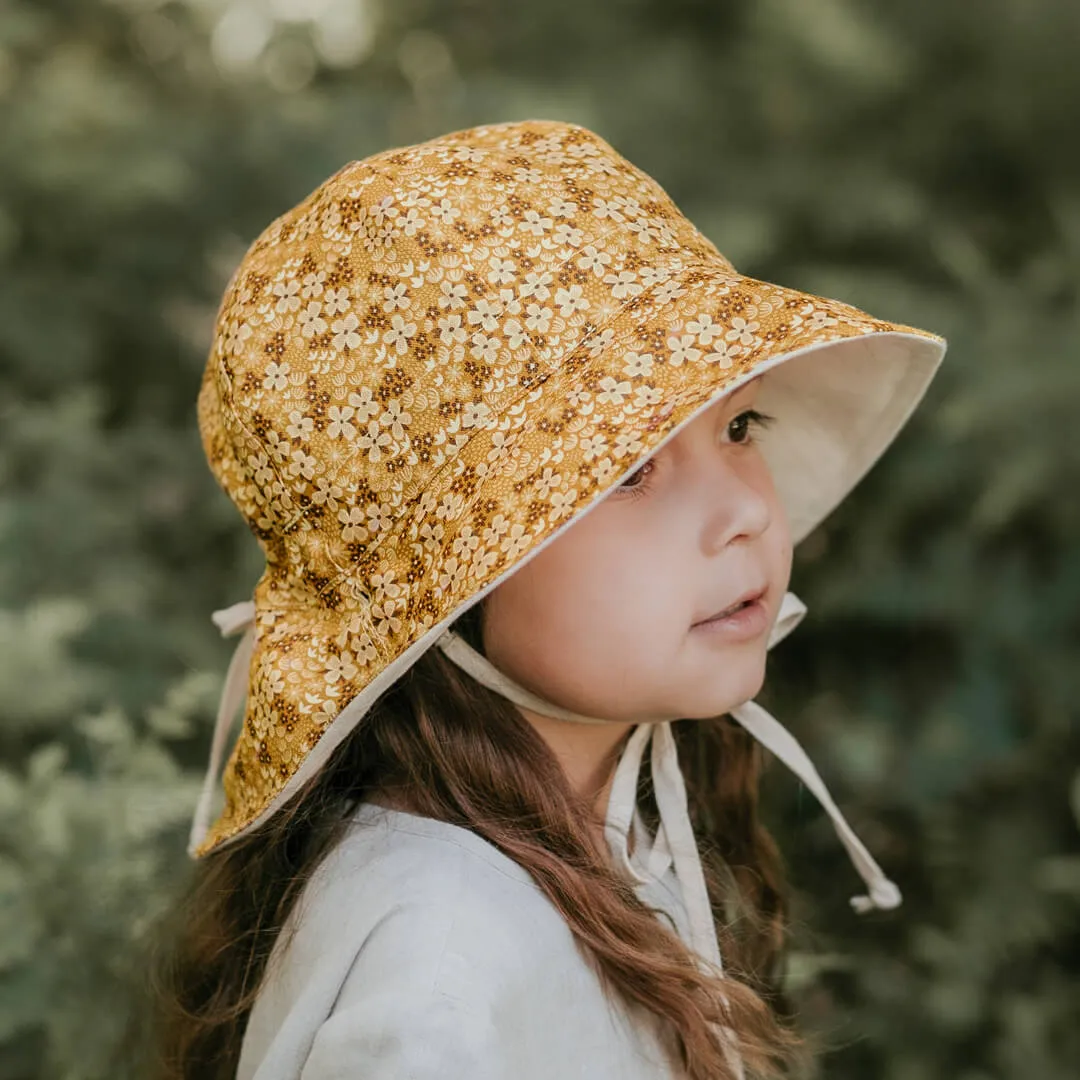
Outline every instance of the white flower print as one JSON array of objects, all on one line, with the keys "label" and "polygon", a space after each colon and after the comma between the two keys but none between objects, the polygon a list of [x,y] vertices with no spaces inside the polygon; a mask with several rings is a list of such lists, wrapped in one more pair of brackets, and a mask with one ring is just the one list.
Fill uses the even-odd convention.
[{"label": "white flower print", "polygon": [[745,346],[751,346],[756,341],[753,331],[759,327],[759,323],[755,321],[748,322],[743,317],[734,317],[731,322],[731,327],[724,336],[727,341],[736,341]]},{"label": "white flower print", "polygon": [[391,313],[398,309],[407,310],[411,303],[407,290],[407,285],[402,282],[394,286],[385,286],[383,290],[385,299],[383,305],[384,312]]},{"label": "white flower print", "polygon": [[537,169],[529,167],[517,167],[514,172],[514,178],[520,183],[540,183],[542,176],[541,172]]},{"label": "white flower print", "polygon": [[503,314],[517,315],[522,311],[520,299],[515,294],[513,289],[505,288],[499,292],[499,300],[503,309]]},{"label": "white flower print", "polygon": [[503,513],[495,514],[495,516],[487,527],[485,527],[481,535],[485,544],[492,545],[502,537],[510,529],[510,523]]},{"label": "white flower print", "polygon": [[440,286],[440,294],[438,302],[440,308],[448,308],[452,310],[465,307],[465,299],[468,294],[467,287],[462,283],[454,284],[448,281],[443,281]]},{"label": "white flower print", "polygon": [[654,355],[648,352],[642,353],[631,351],[624,354],[624,364],[622,370],[623,374],[633,377],[647,377],[652,373],[654,362]]},{"label": "white flower print", "polygon": [[580,444],[584,460],[588,462],[593,460],[605,451],[607,446],[607,442],[602,435],[596,434],[582,439]]},{"label": "white flower print", "polygon": [[388,403],[384,412],[379,418],[379,423],[384,427],[388,427],[394,439],[399,442],[405,439],[405,430],[412,420],[411,414],[403,409],[399,401],[393,400]]},{"label": "white flower print", "polygon": [[629,231],[637,234],[638,241],[643,244],[647,244],[653,240],[658,239],[660,235],[659,229],[647,219],[641,219],[628,222],[626,227]]},{"label": "white flower print", "polygon": [[609,457],[598,460],[596,465],[591,469],[591,475],[596,478],[599,484],[606,485],[619,470]]},{"label": "white flower print", "polygon": [[343,526],[341,534],[343,540],[347,543],[365,543],[369,538],[364,511],[358,507],[352,507],[347,510],[343,509],[338,511],[337,519]]},{"label": "white flower print", "polygon": [[468,312],[467,319],[471,325],[479,325],[481,329],[488,333],[492,333],[498,328],[499,322],[498,317],[502,311],[502,305],[497,301],[490,301],[483,299],[477,301],[475,307]]},{"label": "white flower print", "polygon": [[535,303],[527,305],[525,324],[528,329],[543,334],[548,332],[553,315],[553,310]]},{"label": "white flower print", "polygon": [[460,493],[450,492],[444,494],[436,509],[436,516],[440,519],[450,521],[455,520],[461,515],[464,505],[464,497]]},{"label": "white flower print", "polygon": [[355,313],[350,312],[343,320],[335,320],[330,327],[334,335],[332,342],[333,348],[339,352],[349,349],[359,348],[362,340],[361,335],[357,332],[359,325],[359,320]]},{"label": "white flower print", "polygon": [[455,219],[460,217],[461,213],[460,209],[454,206],[448,198],[442,198],[439,203],[432,206],[431,211],[432,215],[442,224],[446,226],[452,225]]},{"label": "white flower print", "polygon": [[298,410],[292,410],[289,414],[289,422],[285,430],[289,438],[302,441],[309,440],[314,431],[314,421],[311,417],[304,415]]},{"label": "white flower print", "polygon": [[349,681],[356,677],[359,671],[350,652],[346,650],[341,652],[340,656],[331,654],[327,659],[325,679],[331,685],[343,679]]},{"label": "white flower print", "polygon": [[286,389],[288,385],[288,373],[290,369],[288,363],[279,364],[272,361],[267,367],[263,385],[264,389],[271,389],[279,391]]},{"label": "white flower print", "polygon": [[274,472],[269,457],[264,453],[260,452],[250,458],[249,467],[255,482],[261,486],[269,485],[274,478]]},{"label": "white flower print", "polygon": [[524,282],[519,285],[519,292],[522,297],[534,296],[539,302],[548,298],[550,294],[549,285],[554,281],[553,274],[547,271],[539,272],[532,271],[526,274]]},{"label": "white flower print", "polygon": [[526,531],[525,526],[520,523],[514,523],[511,528],[509,533],[501,542],[500,549],[507,554],[508,559],[513,560],[526,551],[530,545],[532,540],[531,534]]},{"label": "white flower print", "polygon": [[551,510],[548,516],[548,520],[553,522],[568,515],[572,510],[576,502],[578,492],[576,488],[569,488],[564,491],[554,491],[550,497]]},{"label": "white flower print", "polygon": [[660,267],[648,266],[644,266],[639,272],[640,279],[645,287],[651,287],[669,280],[671,275],[669,271]]},{"label": "white flower print", "polygon": [[555,217],[571,217],[579,209],[575,202],[567,200],[561,197],[554,197],[548,204],[548,213]]},{"label": "white flower print", "polygon": [[382,460],[384,448],[390,445],[392,441],[390,433],[381,429],[377,421],[370,420],[365,429],[356,441],[359,450],[367,451],[368,460],[374,464]]},{"label": "white flower print", "polygon": [[469,428],[482,424],[491,412],[490,406],[483,402],[469,402],[462,411],[461,424],[462,428]]},{"label": "white flower print", "polygon": [[613,296],[618,299],[639,295],[643,290],[643,286],[635,280],[637,275],[632,270],[622,270],[618,274],[610,273],[604,276],[603,281],[611,286],[611,291]]},{"label": "white flower print", "polygon": [[472,528],[469,524],[463,524],[452,543],[452,550],[455,555],[468,555],[476,550],[480,543],[480,537],[476,535]]},{"label": "white flower print", "polygon": [[416,334],[417,326],[415,322],[406,323],[401,315],[393,315],[391,322],[391,329],[385,332],[383,336],[384,343],[393,346],[399,355],[407,352],[409,339]]},{"label": "white flower print", "polygon": [[511,260],[494,256],[488,260],[490,269],[487,279],[492,284],[509,284],[516,279],[515,263]]},{"label": "white flower print", "polygon": [[545,466],[541,475],[534,483],[534,487],[537,498],[546,499],[550,496],[551,492],[562,486],[563,480],[562,475],[549,466]]},{"label": "white flower print", "polygon": [[731,366],[734,360],[742,351],[742,347],[723,341],[718,341],[712,351],[705,355],[705,362],[716,364],[723,368],[727,368]]},{"label": "white flower print", "polygon": [[598,336],[594,338],[590,344],[589,351],[590,358],[596,358],[609,349],[615,338],[615,331],[609,327],[603,330]]},{"label": "white flower print", "polygon": [[[836,325],[838,321],[836,318],[829,316],[827,311],[819,308],[815,308],[811,305],[808,305],[799,311],[803,317],[807,319],[809,329],[815,331],[823,329],[828,326]],[[755,322],[754,327],[758,325]]]},{"label": "white flower print", "polygon": [[440,337],[441,342],[446,345],[451,345],[457,342],[464,342],[467,335],[466,329],[462,325],[461,315],[453,314],[439,319]]},{"label": "white flower print", "polygon": [[669,304],[686,293],[686,290],[680,287],[676,281],[669,280],[662,283],[655,293],[655,299],[658,304],[663,305]]},{"label": "white flower print", "polygon": [[687,322],[685,328],[690,334],[697,335],[697,343],[703,346],[709,346],[715,338],[720,337],[723,333],[723,327],[714,322],[711,315],[704,313]]},{"label": "white flower print", "polygon": [[275,307],[277,312],[284,313],[298,310],[300,303],[300,282],[294,279],[275,283],[272,292],[279,298]]},{"label": "white flower print", "polygon": [[636,388],[633,405],[635,409],[642,409],[659,403],[662,399],[662,392],[659,388],[648,385],[640,385]]},{"label": "white flower print", "polygon": [[583,295],[582,285],[573,284],[567,289],[561,287],[557,289],[554,301],[559,308],[559,313],[562,318],[568,318],[577,310],[584,310],[588,308],[589,302]]},{"label": "white flower print", "polygon": [[489,364],[493,364],[498,359],[499,345],[499,338],[486,336],[481,330],[473,334],[471,353],[475,358],[480,359]]},{"label": "white flower print", "polygon": [[326,331],[327,324],[320,314],[322,306],[320,302],[312,299],[298,317],[298,322],[303,336],[309,339]]},{"label": "white flower print", "polygon": [[385,503],[370,503],[367,507],[368,530],[373,536],[390,530],[395,522],[391,512],[391,507]]},{"label": "white flower print", "polygon": [[616,436],[613,446],[613,451],[616,457],[620,458],[630,454],[635,455],[641,452],[643,448],[643,443],[634,432],[619,432]]},{"label": "white flower print", "polygon": [[322,295],[325,280],[327,276],[325,270],[320,270],[316,273],[314,272],[306,274],[302,282],[302,290],[301,294],[304,299],[309,299]]},{"label": "white flower print", "polygon": [[538,211],[530,209],[526,211],[519,226],[521,230],[529,232],[535,236],[541,236],[545,232],[551,229],[554,223],[552,218],[548,217],[543,217]]},{"label": "white flower print", "polygon": [[389,219],[397,217],[399,213],[398,209],[393,206],[393,197],[390,195],[385,196],[370,208],[370,216],[376,225],[381,225]]},{"label": "white flower print", "polygon": [[570,247],[576,247],[580,246],[584,236],[583,230],[572,226],[564,222],[560,222],[556,225],[552,234],[552,238],[556,244],[563,245]]},{"label": "white flower print", "polygon": [[342,314],[348,310],[350,305],[350,301],[349,290],[343,286],[336,289],[332,288],[326,291],[325,301],[326,311],[328,315]]},{"label": "white flower print", "polygon": [[224,351],[229,354],[235,354],[243,348],[244,343],[251,337],[253,332],[251,327],[247,322],[239,323],[233,320],[227,324],[224,340]]},{"label": "white flower print", "polygon": [[314,478],[318,465],[317,459],[301,449],[293,449],[288,471],[294,477],[301,476],[310,481]]},{"label": "white flower print", "polygon": [[312,495],[312,500],[316,505],[325,506],[332,510],[337,509],[339,499],[343,498],[344,493],[342,488],[332,482],[325,477],[318,477],[315,482],[315,488]]},{"label": "white flower print", "polygon": [[351,391],[348,397],[348,403],[355,411],[355,416],[358,423],[364,424],[378,414],[382,404],[375,400],[371,387],[365,386],[358,391]]},{"label": "white flower print", "polygon": [[503,327],[510,348],[515,350],[521,347],[528,339],[527,333],[520,323],[515,319],[509,319]]},{"label": "white flower print", "polygon": [[349,406],[330,406],[327,411],[327,415],[330,422],[327,426],[327,434],[330,439],[342,438],[351,439],[356,435],[356,428],[351,422],[355,410]]},{"label": "white flower print", "polygon": [[467,564],[452,554],[443,564],[438,577],[439,587],[445,591],[456,592],[466,577]]},{"label": "white flower print", "polygon": [[701,350],[693,347],[694,338],[693,334],[684,334],[680,336],[668,336],[667,343],[671,350],[670,363],[674,366],[680,366],[685,362],[694,362],[702,356]]},{"label": "white flower print", "polygon": [[423,221],[419,212],[415,207],[408,209],[401,221],[402,231],[405,235],[410,237],[415,235],[422,228]]},{"label": "white flower print", "polygon": [[592,244],[586,246],[578,260],[578,266],[583,269],[592,271],[598,276],[603,276],[606,266],[612,262],[612,256],[607,251],[600,251]]},{"label": "white flower print", "polygon": [[399,605],[393,599],[371,605],[372,616],[375,621],[375,629],[381,635],[385,636],[391,633],[396,634],[400,631],[402,623],[393,613]]},{"label": "white flower print", "polygon": [[597,394],[597,401],[603,403],[611,403],[617,405],[621,405],[630,393],[633,385],[628,381],[618,381],[610,375],[602,378],[599,384],[601,392]]},{"label": "white flower print", "polygon": [[603,219],[607,218],[617,222],[624,222],[625,218],[618,205],[616,200],[609,200],[597,197],[594,201],[593,215],[598,218]]}]

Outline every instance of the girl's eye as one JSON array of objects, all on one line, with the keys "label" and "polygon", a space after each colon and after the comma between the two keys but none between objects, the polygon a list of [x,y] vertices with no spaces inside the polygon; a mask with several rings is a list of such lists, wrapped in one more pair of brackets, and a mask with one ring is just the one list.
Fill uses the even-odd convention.
[{"label": "girl's eye", "polygon": [[775,418],[753,409],[748,409],[739,414],[730,421],[727,428],[727,433],[733,443],[740,444],[746,444],[752,441],[751,435],[753,427],[764,428]]},{"label": "girl's eye", "polygon": [[620,483],[618,490],[633,494],[643,493],[647,489],[646,477],[654,467],[654,462],[647,461]]}]

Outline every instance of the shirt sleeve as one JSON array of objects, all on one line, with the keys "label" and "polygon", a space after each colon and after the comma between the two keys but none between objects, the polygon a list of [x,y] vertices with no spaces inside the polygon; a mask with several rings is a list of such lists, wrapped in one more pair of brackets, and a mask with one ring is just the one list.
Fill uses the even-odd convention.
[{"label": "shirt sleeve", "polygon": [[[483,944],[457,934],[452,916],[417,918],[418,912],[405,909],[387,916],[362,946],[350,970],[330,1016],[319,1026],[301,1074],[301,1080],[503,1080],[511,1074],[504,1039],[513,1035],[495,1022],[498,986],[485,977]],[[468,970],[469,978],[456,978],[454,973]]]}]

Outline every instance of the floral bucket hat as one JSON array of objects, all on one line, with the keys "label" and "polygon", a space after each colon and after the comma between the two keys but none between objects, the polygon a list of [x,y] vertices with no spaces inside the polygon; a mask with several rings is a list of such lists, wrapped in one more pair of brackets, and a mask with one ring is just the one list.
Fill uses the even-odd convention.
[{"label": "floral bucket hat", "polygon": [[[764,371],[759,407],[783,420],[760,439],[797,543],[839,503],[891,442],[923,395],[946,350],[940,335],[879,319],[847,304],[743,276],[679,210],[661,186],[587,128],[564,122],[533,120],[476,127],[349,162],[255,239],[226,287],[198,399],[198,423],[210,468],[259,541],[267,562],[251,598],[213,614],[223,634],[243,633],[227,675],[188,854],[198,859],[257,828],[303,788],[381,694],[432,645],[500,694],[549,714],[591,722],[538,699],[497,671],[447,627],[596,504],[697,414]],[[636,779],[648,741],[662,825],[648,864],[654,873],[673,863],[687,896],[696,946],[715,955],[715,939],[669,724],[641,724],[625,746],[609,803],[607,834],[623,864],[635,806]],[[802,778],[824,805],[869,892],[852,900],[857,910],[896,906],[900,896],[844,821],[809,760],[787,730],[752,701],[731,714]],[[806,609],[789,593],[769,644],[789,633]],[[223,809],[212,811],[233,718],[244,700],[243,722],[222,773]]]}]

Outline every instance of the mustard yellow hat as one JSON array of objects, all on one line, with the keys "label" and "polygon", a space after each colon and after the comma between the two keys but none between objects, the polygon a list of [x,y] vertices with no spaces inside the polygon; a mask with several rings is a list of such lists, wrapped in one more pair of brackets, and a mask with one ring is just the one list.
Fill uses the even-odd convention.
[{"label": "mustard yellow hat", "polygon": [[[472,128],[349,163],[265,229],[249,248],[224,293],[198,401],[198,423],[211,470],[255,534],[267,560],[252,599],[214,614],[223,634],[247,628],[231,664],[188,851],[197,859],[255,829],[302,788],[381,694],[444,634],[447,626],[586,512],[703,409],[768,369],[758,406],[780,419],[761,439],[797,542],[819,523],[868,470],[916,407],[945,352],[943,337],[882,320],[848,305],[741,275],[678,209],[662,188],[594,133],[575,124],[534,120]],[[211,824],[218,774],[232,718],[246,694],[243,724],[223,771],[224,807]]]}]

